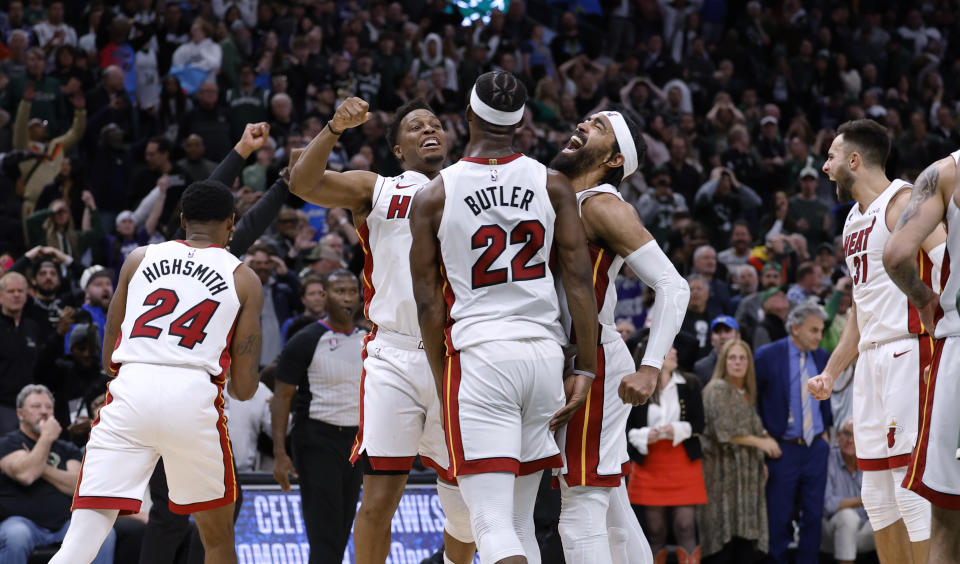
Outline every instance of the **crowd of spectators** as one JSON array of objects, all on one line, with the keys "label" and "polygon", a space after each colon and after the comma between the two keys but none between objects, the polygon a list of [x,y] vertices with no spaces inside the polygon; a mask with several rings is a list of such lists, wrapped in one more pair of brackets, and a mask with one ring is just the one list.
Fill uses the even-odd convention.
[{"label": "crowd of spectators", "polygon": [[[717,359],[735,353],[788,339],[790,310],[815,301],[824,307],[822,348],[829,351],[836,343],[850,308],[850,281],[839,239],[849,203],[836,201],[833,185],[820,170],[837,127],[846,120],[868,117],[886,125],[892,145],[887,176],[911,180],[928,164],[960,146],[955,120],[960,79],[960,27],[955,2],[858,2],[682,0],[511,0],[496,4],[414,0],[110,0],[2,0],[0,15],[0,270],[23,273],[0,282],[0,431],[17,429],[16,396],[29,383],[48,385],[64,438],[81,445],[105,381],[97,361],[105,314],[122,260],[138,245],[175,238],[179,226],[178,199],[184,188],[235,155],[232,148],[248,123],[268,122],[270,139],[245,156],[235,188],[239,214],[266,198],[293,150],[301,148],[321,130],[340,102],[353,95],[369,101],[374,117],[361,127],[345,132],[329,159],[330,168],[371,170],[387,176],[400,173],[386,129],[393,111],[412,98],[425,98],[444,123],[453,163],[462,153],[467,137],[464,110],[470,86],[481,73],[496,68],[514,72],[532,94],[514,144],[522,152],[547,163],[584,116],[613,104],[637,116],[648,148],[640,171],[619,189],[691,284],[691,298],[678,349],[678,372],[697,374],[673,384],[698,389],[717,379]],[[347,211],[317,207],[282,193],[285,203],[268,230],[243,256],[265,284],[263,366],[274,363],[291,331],[325,314],[319,277],[342,267],[359,273],[363,264],[359,243]],[[618,280],[618,327],[627,338],[649,325],[650,292],[627,270]],[[837,425],[849,416],[849,373],[830,404]],[[705,397],[706,433],[717,440],[737,430],[720,428]],[[754,548],[766,547],[767,531],[756,535]],[[752,422],[742,421],[743,433],[760,432]],[[716,465],[705,448],[703,468]],[[732,395],[717,386],[711,397]],[[693,542],[685,529],[681,545]],[[764,401],[754,389],[750,402]]]}]

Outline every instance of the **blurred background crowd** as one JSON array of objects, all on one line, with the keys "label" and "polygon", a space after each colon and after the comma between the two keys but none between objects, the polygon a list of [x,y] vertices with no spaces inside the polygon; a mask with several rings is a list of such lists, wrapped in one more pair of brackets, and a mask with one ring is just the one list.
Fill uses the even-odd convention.
[{"label": "blurred background crowd", "polygon": [[[780,341],[813,316],[823,322],[822,350],[832,351],[849,313],[851,284],[839,238],[850,203],[836,201],[834,186],[820,169],[838,125],[850,119],[872,118],[887,127],[892,147],[887,176],[911,180],[928,164],[960,146],[955,120],[960,76],[960,2],[951,0],[854,2],[683,0],[484,0],[473,2],[434,0],[118,0],[110,1],[4,0],[0,6],[0,270],[21,272],[28,284],[0,283],[0,413],[5,432],[16,428],[16,395],[28,383],[43,383],[53,389],[64,438],[82,445],[104,383],[97,356],[104,318],[122,260],[137,246],[176,237],[179,194],[233,155],[246,123],[267,122],[271,139],[246,155],[233,189],[242,215],[274,185],[292,150],[303,147],[322,129],[341,101],[355,95],[369,101],[374,119],[344,134],[328,161],[332,170],[371,170],[388,177],[401,172],[386,132],[393,111],[412,98],[424,98],[442,120],[450,147],[449,163],[458,160],[468,136],[463,114],[469,89],[479,74],[495,68],[516,73],[531,95],[515,147],[546,164],[565,143],[579,120],[613,104],[638,117],[648,149],[640,171],[619,188],[690,283],[691,299],[673,363],[678,385],[701,402],[699,420],[679,443],[706,479],[706,495],[634,503],[670,508],[668,517],[641,510],[656,550],[669,542],[690,552],[706,538],[715,556],[744,540],[754,552],[767,551],[766,517],[723,531],[696,530],[693,508],[712,496],[709,458],[732,436],[709,419],[730,396],[700,391],[729,367],[727,358],[742,348],[751,359],[756,348]],[[320,276],[343,267],[359,273],[363,255],[348,211],[317,207],[285,194],[285,203],[246,258],[271,296],[264,314],[264,368],[277,360],[294,320],[317,319],[325,313]],[[642,347],[652,295],[628,270],[618,280],[618,326],[629,343]],[[851,389],[849,373],[838,384],[822,428],[843,452]],[[653,408],[638,419],[631,440],[639,463],[666,434],[650,432],[648,416],[666,424],[689,414]],[[762,481],[774,450],[767,444],[739,447],[759,454],[753,458],[730,455],[729,464],[750,464]],[[855,503],[827,492],[824,522]],[[790,323],[791,310],[813,303],[822,307]],[[743,421],[742,435],[763,431]]]}]

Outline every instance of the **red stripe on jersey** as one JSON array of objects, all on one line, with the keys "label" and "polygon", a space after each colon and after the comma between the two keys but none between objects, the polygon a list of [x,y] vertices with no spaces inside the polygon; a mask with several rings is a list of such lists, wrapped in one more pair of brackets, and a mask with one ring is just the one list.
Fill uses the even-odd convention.
[{"label": "red stripe on jersey", "polygon": [[[446,270],[441,257],[440,259],[441,275],[443,282],[442,290],[447,309],[445,328],[445,349],[448,356],[456,352],[452,342],[452,329],[454,322],[451,314],[455,301],[455,295],[449,282],[447,277]],[[438,254],[440,253],[438,248]]]},{"label": "red stripe on jersey", "polygon": [[[932,287],[932,262],[926,252],[921,249],[917,255],[917,263],[919,275],[922,282],[928,287]],[[912,303],[908,299],[907,303],[908,307],[908,331],[912,334],[922,335],[928,332],[928,328],[924,327],[920,320],[919,313]]]},{"label": "red stripe on jersey", "polygon": [[[361,367],[359,409],[359,423],[358,432],[352,447],[349,460],[354,465],[359,458],[361,445],[363,441],[364,417],[364,401],[365,379],[366,374],[365,367],[365,361],[368,355],[367,349],[368,343],[374,339],[377,331],[377,325],[374,324],[371,331],[364,337],[361,355]],[[379,469],[373,465],[371,460],[371,465],[375,470]]]},{"label": "red stripe on jersey", "polygon": [[229,332],[226,341],[226,345],[223,350],[220,357],[219,364],[221,368],[221,375],[225,374],[229,369],[232,362],[231,351],[230,347],[231,347],[232,340],[238,319],[238,317],[234,319],[234,323]]},{"label": "red stripe on jersey", "polygon": [[364,314],[369,320],[369,308],[375,293],[375,289],[372,283],[373,257],[369,244],[369,227],[365,219],[364,221],[356,230],[359,239],[364,253],[364,265],[361,275],[364,291]]},{"label": "red stripe on jersey", "polygon": [[238,489],[236,482],[236,475],[233,463],[232,449],[227,426],[227,419],[224,413],[224,399],[223,395],[226,381],[223,375],[211,378],[211,382],[217,386],[218,390],[214,405],[218,413],[217,427],[223,459],[224,473],[223,477],[224,485],[224,496],[217,499],[185,505],[180,505],[168,500],[168,505],[171,512],[178,514],[188,514],[215,509],[236,502]]},{"label": "red stripe on jersey", "polygon": [[567,425],[566,441],[564,450],[567,458],[567,472],[564,477],[568,486],[602,485],[596,483],[600,458],[600,440],[603,419],[605,372],[605,358],[603,346],[597,346],[597,371],[583,407],[577,411]]},{"label": "red stripe on jersey", "polygon": [[[122,364],[111,361],[113,360],[111,359],[107,370],[110,375],[116,376]],[[116,351],[120,346],[122,339],[122,328],[118,333],[117,339],[113,350]]]},{"label": "red stripe on jersey", "polygon": [[493,158],[477,157],[463,157],[461,160],[463,161],[491,166],[507,164],[523,156],[523,153],[516,153],[510,156]]},{"label": "red stripe on jersey", "polygon": [[598,313],[602,310],[610,281],[609,276],[609,270],[615,258],[615,254],[606,249],[593,244],[588,245],[594,265],[593,276],[593,283],[597,304]]}]

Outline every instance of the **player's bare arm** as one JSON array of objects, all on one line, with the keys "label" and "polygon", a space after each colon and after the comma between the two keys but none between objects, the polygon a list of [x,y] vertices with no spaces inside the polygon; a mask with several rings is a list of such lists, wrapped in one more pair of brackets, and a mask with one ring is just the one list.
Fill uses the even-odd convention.
[{"label": "player's bare arm", "polygon": [[629,204],[612,195],[601,194],[584,201],[581,214],[591,241],[599,241],[622,257],[643,282],[655,290],[656,300],[651,313],[657,321],[657,330],[651,333],[646,352],[637,372],[624,378],[620,385],[619,395],[624,402],[636,405],[645,402],[656,390],[662,363],[681,325],[689,299],[689,290],[686,283],[643,225],[635,209]]},{"label": "player's bare arm", "polygon": [[852,303],[850,310],[850,315],[843,329],[837,345],[831,354],[825,367],[821,374],[808,380],[808,390],[815,398],[822,401],[830,397],[835,382],[840,373],[844,371],[857,356],[860,337],[860,333],[857,319],[856,304]]},{"label": "player's bare arm", "polygon": [[[592,375],[596,374],[597,358],[596,343],[598,330],[596,297],[593,289],[592,272],[585,231],[580,219],[577,201],[568,179],[563,175],[554,171],[548,171],[546,188],[556,213],[554,232],[554,247],[571,318],[578,342],[589,346],[579,346],[575,360],[575,369]],[[556,413],[550,424],[551,431],[564,426],[585,401],[592,382],[591,376],[575,373],[567,377],[565,384],[567,395],[567,404]],[[418,246],[415,239],[414,250]]]},{"label": "player's bare arm", "polygon": [[[904,214],[910,202],[913,190],[903,190],[892,198],[887,207],[886,219],[888,228],[892,232],[895,230],[899,220]],[[940,222],[928,236],[923,241],[920,248],[929,254],[933,249],[946,242],[946,231],[943,222]]]},{"label": "player's bare arm", "polygon": [[907,296],[919,311],[922,323],[928,327],[933,327],[933,314],[937,301],[937,294],[924,284],[919,275],[916,264],[916,255],[921,246],[940,224],[944,217],[947,201],[952,195],[956,178],[956,167],[951,157],[937,161],[926,168],[916,180],[910,198],[885,247],[883,259],[884,265],[891,279]]},{"label": "player's bare arm", "polygon": [[107,374],[111,376],[116,376],[116,370],[112,362],[112,353],[116,347],[118,338],[125,313],[129,281],[136,272],[146,252],[146,247],[139,247],[130,253],[123,263],[118,279],[117,287],[108,309],[105,326],[102,350],[102,365]]},{"label": "player's bare arm", "polygon": [[274,478],[285,492],[290,491],[290,477],[298,478],[292,462],[285,445],[292,400],[298,387],[278,379],[275,383],[274,396],[270,403],[271,412],[272,434],[274,446]]},{"label": "player's bare arm", "polygon": [[439,240],[437,234],[445,203],[445,192],[442,177],[438,176],[422,188],[414,199],[410,215],[410,226],[413,239],[410,252],[410,263],[414,293],[424,348],[437,385],[438,394],[442,389],[444,357],[444,327],[447,314],[447,308],[443,293],[443,278],[441,273]]},{"label": "player's bare arm", "polygon": [[259,379],[259,363],[262,338],[260,322],[260,316],[263,304],[263,292],[261,283],[257,275],[248,266],[241,264],[234,272],[234,276],[240,307],[231,344],[231,379],[229,390],[231,396],[241,401],[246,401],[253,397],[258,387]]},{"label": "player's bare arm", "polygon": [[346,129],[359,126],[370,119],[369,104],[360,98],[352,97],[341,104],[328,124],[307,146],[304,153],[295,166],[291,167],[289,188],[291,192],[309,202],[329,208],[340,207],[346,208],[358,214],[364,214],[370,210],[377,174],[367,171],[348,171],[343,173],[325,170],[330,153],[338,141],[340,136]]}]

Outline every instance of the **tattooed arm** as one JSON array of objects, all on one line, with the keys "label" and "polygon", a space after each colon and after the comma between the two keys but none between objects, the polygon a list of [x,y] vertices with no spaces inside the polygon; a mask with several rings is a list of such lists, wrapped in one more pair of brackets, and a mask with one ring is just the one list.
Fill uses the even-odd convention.
[{"label": "tattooed arm", "polygon": [[936,306],[937,295],[921,281],[917,268],[917,254],[921,246],[927,247],[932,233],[936,240],[936,231],[945,217],[946,203],[952,195],[957,169],[952,158],[944,158],[926,168],[917,179],[909,199],[885,247],[883,258],[885,268],[893,281],[921,312],[921,319],[927,327],[932,327],[933,311]]},{"label": "tattooed arm", "polygon": [[231,381],[229,391],[232,397],[241,401],[245,401],[253,397],[258,387],[260,353],[262,337],[260,323],[260,317],[263,304],[263,294],[261,282],[255,273],[245,265],[240,265],[234,272],[238,296],[241,304],[231,345]]}]

